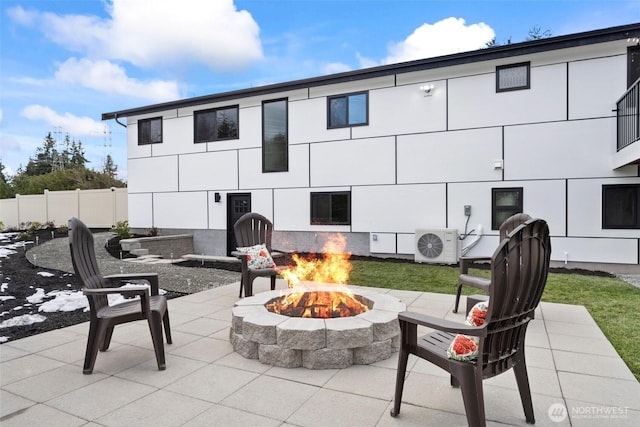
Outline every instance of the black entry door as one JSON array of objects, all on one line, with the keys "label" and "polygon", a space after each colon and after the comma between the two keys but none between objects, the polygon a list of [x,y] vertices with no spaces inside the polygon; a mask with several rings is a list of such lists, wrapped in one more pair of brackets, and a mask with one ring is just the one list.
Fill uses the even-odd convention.
[{"label": "black entry door", "polygon": [[233,227],[236,221],[243,215],[251,211],[251,193],[227,193],[227,255],[230,255],[231,251],[235,251],[237,246]]}]

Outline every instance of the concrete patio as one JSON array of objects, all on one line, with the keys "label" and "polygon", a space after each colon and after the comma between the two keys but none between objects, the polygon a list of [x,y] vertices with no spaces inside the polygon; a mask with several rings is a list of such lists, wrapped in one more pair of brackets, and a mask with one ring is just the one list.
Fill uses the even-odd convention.
[{"label": "concrete patio", "polygon": [[[82,366],[88,330],[86,323],[0,345],[0,422],[3,427],[35,425],[58,426],[319,426],[440,426],[467,425],[460,391],[450,387],[447,373],[411,356],[400,417],[389,416],[395,384],[397,352],[389,359],[370,365],[328,370],[289,369],[270,366],[246,359],[234,352],[228,338],[233,304],[237,301],[238,283],[170,300],[169,306],[174,344],[166,346],[167,370],[158,372],[147,324],[143,322],[116,327],[110,351],[98,355],[93,375],[82,375]],[[542,303],[528,331],[526,352],[537,426],[640,426],[640,385],[583,306]],[[485,400],[488,426],[526,425],[513,373],[509,372],[484,382]],[[461,321],[464,315],[452,313],[454,297],[449,295],[379,289],[406,302],[409,310]],[[268,290],[267,280],[255,282],[254,293]]]}]

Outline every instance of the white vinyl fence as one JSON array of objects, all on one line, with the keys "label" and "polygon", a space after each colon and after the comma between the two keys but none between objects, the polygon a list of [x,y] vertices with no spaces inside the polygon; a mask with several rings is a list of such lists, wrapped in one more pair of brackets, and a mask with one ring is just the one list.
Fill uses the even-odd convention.
[{"label": "white vinyl fence", "polygon": [[0,220],[6,228],[12,227],[19,228],[27,222],[36,222],[43,223],[52,222],[57,227],[67,225],[68,219],[75,216],[82,220],[88,227],[97,228],[110,228],[120,221],[128,220],[127,199],[127,188],[117,188],[113,187],[108,189],[86,190],[52,191],[45,190],[43,195],[18,195],[11,199],[0,199]]}]

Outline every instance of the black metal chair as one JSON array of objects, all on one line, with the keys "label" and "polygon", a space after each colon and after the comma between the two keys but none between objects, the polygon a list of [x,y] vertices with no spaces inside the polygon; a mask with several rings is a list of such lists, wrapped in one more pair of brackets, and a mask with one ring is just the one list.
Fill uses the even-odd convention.
[{"label": "black metal chair", "polygon": [[[456,298],[453,312],[457,313],[459,305],[459,301],[461,296],[462,286],[470,286],[481,290],[487,293],[490,283],[490,279],[486,277],[472,275],[468,274],[469,269],[474,263],[491,261],[491,257],[486,257],[478,256],[476,257],[467,256],[459,258],[459,269],[460,273],[456,291]],[[531,218],[528,214],[522,213],[518,213],[510,217],[501,224],[499,231],[500,242],[511,232],[517,227]]]},{"label": "black metal chair", "polygon": [[[90,308],[90,327],[83,369],[83,374],[92,374],[98,351],[108,351],[114,327],[119,324],[146,319],[149,325],[159,371],[166,368],[162,333],[163,325],[168,345],[172,343],[166,297],[159,294],[158,273],[122,274],[102,276],[96,260],[93,235],[84,223],[76,218],[71,218],[68,222],[70,252],[75,273],[83,283],[83,293],[88,297]],[[133,280],[144,280],[150,284],[151,292],[146,288],[124,289],[115,286]],[[110,294],[120,294],[127,298],[141,297],[139,300],[133,300],[110,306],[106,297]]]},{"label": "black metal chair", "polygon": [[[257,245],[264,244],[270,255],[274,260],[284,256],[284,254],[272,251],[271,244],[273,229],[273,224],[265,217],[257,213],[250,212],[240,217],[234,225],[234,231],[236,242],[239,247],[251,247]],[[271,284],[271,290],[275,290],[276,277],[278,273],[275,268],[250,268],[248,264],[248,254],[233,250],[232,254],[240,259],[242,264],[240,288],[239,297],[242,297],[243,289],[246,298],[253,295],[253,281],[258,277],[270,276]]]},{"label": "black metal chair", "polygon": [[[534,423],[535,420],[525,360],[525,337],[528,324],[533,317],[546,284],[551,250],[548,225],[544,220],[531,219],[518,227],[500,243],[493,255],[491,263],[491,282],[488,289],[489,301],[485,321],[481,326],[473,326],[411,312],[399,313],[401,332],[401,346],[399,355],[394,404],[391,415],[399,416],[408,358],[411,353],[428,361],[450,373],[452,385],[461,387],[468,424],[472,426],[486,426],[482,381],[513,368],[527,423]],[[449,358],[446,351],[457,334],[479,337],[477,361],[461,361]],[[419,324],[437,330],[418,339],[417,331]]]}]

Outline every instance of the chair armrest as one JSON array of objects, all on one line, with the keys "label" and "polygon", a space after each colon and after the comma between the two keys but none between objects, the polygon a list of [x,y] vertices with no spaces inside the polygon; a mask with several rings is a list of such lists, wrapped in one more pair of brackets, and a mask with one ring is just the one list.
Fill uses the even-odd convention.
[{"label": "chair armrest", "polygon": [[468,270],[474,263],[483,262],[490,262],[492,257],[480,256],[465,256],[465,257],[459,257],[460,274],[468,274]]},{"label": "chair armrest", "polygon": [[232,250],[231,255],[241,259],[244,258],[246,259],[248,256],[248,254],[246,253],[241,252],[237,251],[233,251]]},{"label": "chair armrest", "polygon": [[159,288],[158,273],[122,273],[120,274],[115,274],[104,276],[104,280],[105,279],[112,282],[125,282],[131,280],[144,280],[150,283],[151,291],[152,296],[159,295]]},{"label": "chair armrest", "polygon": [[271,257],[275,259],[275,258],[279,258],[284,257],[285,254],[280,252],[274,251],[275,252],[270,252]]},{"label": "chair armrest", "polygon": [[130,299],[136,296],[140,296],[141,305],[141,309],[147,316],[150,310],[149,295],[147,288],[99,288],[95,289],[82,289],[84,296],[91,296],[115,294],[122,294],[125,298]]},{"label": "chair armrest", "polygon": [[243,271],[248,269],[248,254],[246,253],[241,252],[237,251],[232,251],[231,254],[232,255],[241,260],[242,267]]},{"label": "chair armrest", "polygon": [[398,318],[401,322],[402,321],[428,327],[445,332],[456,333],[475,336],[486,336],[486,326],[472,326],[444,319],[434,317],[415,312],[406,311],[399,313]]}]

